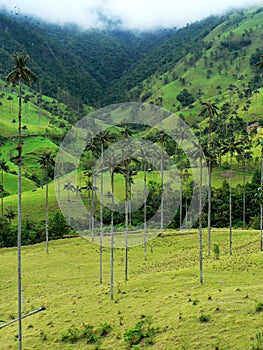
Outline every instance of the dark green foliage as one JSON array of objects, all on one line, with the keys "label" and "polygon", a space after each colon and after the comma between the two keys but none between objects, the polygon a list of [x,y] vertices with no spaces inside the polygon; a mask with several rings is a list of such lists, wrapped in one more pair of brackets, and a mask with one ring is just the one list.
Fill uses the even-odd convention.
[{"label": "dark green foliage", "polygon": [[[45,221],[36,222],[27,217],[22,221],[22,245],[29,245],[41,242],[45,240]],[[68,235],[72,233],[72,232],[65,219],[61,212],[56,212],[50,219],[49,231],[51,239],[58,239]],[[0,218],[0,247],[11,247],[17,245],[17,226],[13,225],[11,226],[10,222],[6,219]]]},{"label": "dark green foliage", "polygon": [[53,239],[57,239],[67,235],[71,233],[71,230],[64,217],[60,211],[57,211],[54,215],[50,217],[49,224],[49,230],[50,238]]},{"label": "dark green foliage", "polygon": [[188,106],[194,102],[195,100],[195,99],[187,89],[183,89],[180,93],[180,94],[176,95],[178,96],[176,97],[179,102],[181,102],[181,103],[184,107]]},{"label": "dark green foliage", "polygon": [[150,318],[146,316],[142,315],[142,319],[132,328],[126,331],[123,336],[126,343],[128,343],[131,349],[133,345],[137,345],[138,344],[144,340],[147,340],[148,345],[153,343],[153,337],[158,333],[158,329],[151,326],[152,322]]},{"label": "dark green foliage", "polygon": [[214,248],[213,248],[215,259],[218,260],[219,258],[220,251],[219,246],[218,244],[214,244]]},{"label": "dark green foliage", "polygon": [[0,218],[0,247],[10,247],[16,245],[16,236],[12,229],[10,224],[8,220],[3,218]]},{"label": "dark green foliage", "polygon": [[261,302],[259,302],[256,306],[256,312],[258,312],[258,313],[263,311],[263,303]]},{"label": "dark green foliage", "polygon": [[209,322],[210,318],[209,316],[205,314],[201,314],[199,318],[199,321],[203,323],[205,323]]},{"label": "dark green foliage", "polygon": [[93,325],[85,324],[83,324],[81,328],[73,327],[69,328],[67,332],[62,334],[59,339],[60,341],[73,344],[78,342],[81,341],[85,340],[87,344],[99,344],[102,338],[108,335],[112,330],[112,326],[105,322],[105,323],[100,324],[96,330]]}]

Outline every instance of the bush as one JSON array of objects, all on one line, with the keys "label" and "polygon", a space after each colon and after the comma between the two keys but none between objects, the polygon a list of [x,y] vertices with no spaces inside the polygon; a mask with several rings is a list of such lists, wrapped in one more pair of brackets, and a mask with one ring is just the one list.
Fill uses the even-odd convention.
[{"label": "bush", "polygon": [[219,258],[220,251],[219,246],[218,244],[214,244],[214,250],[213,248],[214,252],[215,258],[217,261]]},{"label": "bush", "polygon": [[259,312],[263,311],[263,303],[259,302],[256,306],[256,312],[258,312],[259,314]]},{"label": "bush", "polygon": [[153,342],[153,338],[157,333],[158,332],[157,328],[152,327],[151,324],[152,323],[150,318],[143,315],[142,314],[142,318],[135,326],[135,327],[128,330],[124,333],[124,341],[128,343],[130,347],[133,347],[134,345],[138,345],[143,339],[147,339],[148,344],[152,344]]},{"label": "bush", "polygon": [[208,315],[204,314],[201,314],[199,318],[200,322],[204,323],[209,322],[210,319]]}]

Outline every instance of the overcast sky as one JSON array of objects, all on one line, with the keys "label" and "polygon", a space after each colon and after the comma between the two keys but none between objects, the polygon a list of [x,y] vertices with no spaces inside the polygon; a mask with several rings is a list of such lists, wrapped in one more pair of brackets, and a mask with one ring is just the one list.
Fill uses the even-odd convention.
[{"label": "overcast sky", "polygon": [[0,0],[0,8],[4,8],[14,15],[17,13],[36,16],[48,21],[61,24],[68,23],[76,23],[86,28],[95,27],[99,27],[101,14],[116,21],[121,21],[124,27],[130,29],[151,29],[161,27],[183,26],[188,23],[204,18],[212,14],[221,14],[230,9],[234,9],[249,6],[261,4],[263,5],[263,1],[255,0]]}]

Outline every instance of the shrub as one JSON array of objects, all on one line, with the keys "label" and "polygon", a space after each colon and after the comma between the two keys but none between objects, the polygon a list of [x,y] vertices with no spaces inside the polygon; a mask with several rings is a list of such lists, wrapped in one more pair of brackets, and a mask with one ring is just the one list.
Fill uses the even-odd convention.
[{"label": "shrub", "polygon": [[219,246],[218,244],[214,244],[214,250],[213,248],[215,259],[218,260],[219,259],[219,255],[220,251]]},{"label": "shrub", "polygon": [[124,333],[124,339],[129,345],[131,347],[135,345],[138,345],[143,339],[147,339],[148,344],[152,344],[153,342],[153,337],[157,334],[158,330],[158,329],[151,326],[151,319],[148,317],[143,315],[141,320],[135,325],[135,327],[128,330]]},{"label": "shrub", "polygon": [[256,312],[258,312],[259,314],[259,312],[263,311],[263,303],[259,302],[256,306]]},{"label": "shrub", "polygon": [[204,323],[209,322],[210,319],[208,315],[204,314],[201,314],[199,318],[200,322]]},{"label": "shrub", "polygon": [[99,336],[103,336],[102,337],[107,335],[108,334],[112,331],[112,326],[107,323],[108,322],[103,322],[105,323],[100,324],[98,330],[98,332]]}]

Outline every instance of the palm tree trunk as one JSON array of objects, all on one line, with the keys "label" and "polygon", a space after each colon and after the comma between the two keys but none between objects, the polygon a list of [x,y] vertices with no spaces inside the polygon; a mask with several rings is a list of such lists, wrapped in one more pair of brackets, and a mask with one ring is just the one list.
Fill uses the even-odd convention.
[{"label": "palm tree trunk", "polygon": [[182,229],[183,209],[183,182],[182,169],[182,165],[181,163],[180,170],[180,230]]},{"label": "palm tree trunk", "polygon": [[111,182],[112,196],[112,200],[111,205],[112,203],[111,222],[111,240],[110,259],[110,299],[113,300],[114,298],[113,290],[114,286],[114,170],[112,167],[111,172]]},{"label": "palm tree trunk", "polygon": [[48,170],[46,166],[46,252],[48,255],[48,245],[49,235],[48,231],[49,227],[49,216],[48,199]]},{"label": "palm tree trunk", "polygon": [[126,191],[125,210],[125,279],[127,282],[128,278],[128,226],[129,202],[129,197],[128,180],[127,175],[126,173],[125,182]]},{"label": "palm tree trunk", "polygon": [[163,196],[164,188],[164,171],[163,166],[164,168],[163,164],[164,165],[163,153],[161,150],[161,177],[162,185],[161,202],[161,214],[160,225],[160,229],[163,230],[163,217],[164,201],[164,194]]},{"label": "palm tree trunk", "polygon": [[1,202],[1,216],[3,219],[4,215],[4,206],[3,202],[4,192],[4,187],[3,182],[4,184],[3,173],[3,169],[2,167],[1,180],[2,189]]},{"label": "palm tree trunk", "polygon": [[[262,203],[262,199],[261,197],[260,206],[260,251],[262,251],[263,249],[263,240],[262,236],[263,237],[262,233],[263,229],[262,230],[263,222],[263,210]],[[263,148],[262,151],[262,156],[261,173],[261,192],[262,194],[263,178]]]},{"label": "palm tree trunk", "polygon": [[230,170],[229,187],[229,222],[230,236],[229,235],[230,242],[229,240],[230,248],[230,255],[232,255],[232,160],[233,156],[231,152],[230,157]]},{"label": "palm tree trunk", "polygon": [[246,224],[246,173],[245,166],[244,164],[243,175],[243,228],[245,228]]},{"label": "palm tree trunk", "polygon": [[202,158],[201,149],[199,150],[200,154],[200,174],[199,201],[199,257],[200,275],[200,282],[202,285],[203,281],[203,248],[202,229]]},{"label": "palm tree trunk", "polygon": [[21,118],[22,100],[21,95],[22,93],[21,82],[19,78],[19,100],[18,123],[18,154],[17,158],[18,166],[18,234],[17,238],[18,252],[17,258],[18,256],[18,334],[19,350],[22,350],[22,291],[21,268],[22,270],[21,261],[21,246],[22,224],[22,201],[21,197],[22,189],[22,163],[21,154],[22,150],[21,135],[21,126],[22,122]]},{"label": "palm tree trunk", "polygon": [[210,257],[211,245],[211,185],[212,173],[211,160],[209,157],[209,167],[208,172],[209,170],[208,179],[208,254]]},{"label": "palm tree trunk", "polygon": [[147,260],[147,204],[146,206],[147,199],[146,195],[147,197],[146,176],[146,163],[144,166],[144,260]]},{"label": "palm tree trunk", "polygon": [[104,193],[103,186],[103,169],[104,165],[103,158],[103,142],[101,145],[102,169],[101,174],[101,179],[100,198],[100,283],[102,283],[102,253],[103,235],[103,191]]}]

